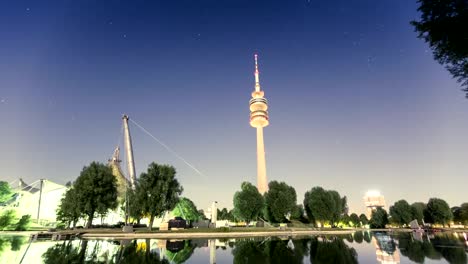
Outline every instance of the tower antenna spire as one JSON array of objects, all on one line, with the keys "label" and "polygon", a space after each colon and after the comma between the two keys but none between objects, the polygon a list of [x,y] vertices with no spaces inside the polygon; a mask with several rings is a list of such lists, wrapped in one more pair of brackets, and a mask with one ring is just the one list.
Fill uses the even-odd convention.
[{"label": "tower antenna spire", "polygon": [[254,55],[255,61],[255,73],[254,71],[255,79],[255,91],[260,91],[260,84],[259,77],[258,60],[258,55],[256,54]]}]

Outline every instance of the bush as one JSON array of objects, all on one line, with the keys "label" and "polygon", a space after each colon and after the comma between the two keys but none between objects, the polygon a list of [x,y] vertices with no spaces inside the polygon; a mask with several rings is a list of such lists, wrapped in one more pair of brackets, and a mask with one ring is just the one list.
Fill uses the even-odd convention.
[{"label": "bush", "polygon": [[15,213],[14,210],[6,210],[8,211],[4,211],[3,214],[0,215],[0,230],[2,230],[11,225],[15,217]]},{"label": "bush", "polygon": [[20,220],[16,223],[15,230],[16,231],[26,231],[31,221],[31,216],[29,215],[23,215]]}]

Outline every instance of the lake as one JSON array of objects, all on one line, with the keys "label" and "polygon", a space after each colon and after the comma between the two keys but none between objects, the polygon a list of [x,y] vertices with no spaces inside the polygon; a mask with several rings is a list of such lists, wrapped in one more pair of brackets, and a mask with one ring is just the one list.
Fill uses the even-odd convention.
[{"label": "lake", "polygon": [[437,233],[433,234],[399,233],[358,231],[348,235],[331,235],[300,237],[295,238],[285,237],[277,237],[222,239],[163,240],[157,239],[117,240],[110,239],[98,240],[39,241],[29,242],[29,237],[0,235],[0,263],[61,263],[212,263],[368,263],[467,263],[468,242],[464,233]]}]

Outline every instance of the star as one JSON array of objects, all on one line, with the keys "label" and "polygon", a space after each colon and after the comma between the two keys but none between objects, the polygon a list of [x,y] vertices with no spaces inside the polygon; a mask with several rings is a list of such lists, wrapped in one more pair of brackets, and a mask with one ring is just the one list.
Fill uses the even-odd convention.
[{"label": "star", "polygon": [[125,34],[123,34],[123,38],[127,38],[127,35]]}]

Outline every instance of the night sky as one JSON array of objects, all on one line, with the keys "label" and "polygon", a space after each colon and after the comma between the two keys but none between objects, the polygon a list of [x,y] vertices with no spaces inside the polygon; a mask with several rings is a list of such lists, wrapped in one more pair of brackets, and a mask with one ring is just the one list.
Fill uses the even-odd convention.
[{"label": "night sky", "polygon": [[302,203],[305,191],[315,186],[334,189],[347,196],[352,212],[364,212],[363,195],[369,189],[378,189],[385,195],[388,205],[403,197],[410,202],[426,201],[431,197],[444,198],[452,207],[466,201],[468,181],[468,103],[456,82],[445,69],[434,61],[427,44],[418,39],[409,22],[418,18],[416,1],[402,0],[317,1],[313,0],[255,1],[251,0],[105,1],[0,1],[0,180],[12,181],[20,177],[30,183],[42,177],[63,184],[77,177],[83,166],[94,160],[106,163],[121,138],[121,117],[124,112],[201,171],[201,176],[131,123],[137,174],[143,172],[151,161],[175,165],[186,196],[204,209],[215,199],[221,206],[231,208],[233,195],[243,181],[256,182],[256,130],[250,127],[248,102],[254,87],[254,54],[259,53],[260,81],[270,105],[270,125],[264,129],[268,179],[286,182],[297,189],[298,203]]}]

